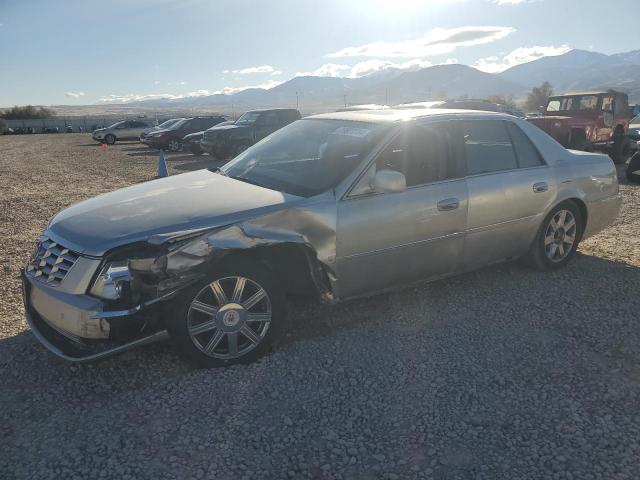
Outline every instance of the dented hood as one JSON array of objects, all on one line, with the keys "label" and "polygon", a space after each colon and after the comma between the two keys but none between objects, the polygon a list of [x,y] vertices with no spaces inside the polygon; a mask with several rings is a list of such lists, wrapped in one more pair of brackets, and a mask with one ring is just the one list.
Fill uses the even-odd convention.
[{"label": "dented hood", "polygon": [[45,234],[81,254],[99,256],[116,247],[135,242],[148,240],[150,236],[189,230],[222,226],[249,219],[255,216],[273,212],[304,199],[299,197],[242,182],[207,170],[201,170],[143,183],[98,196],[74,205],[60,212],[52,219]]}]

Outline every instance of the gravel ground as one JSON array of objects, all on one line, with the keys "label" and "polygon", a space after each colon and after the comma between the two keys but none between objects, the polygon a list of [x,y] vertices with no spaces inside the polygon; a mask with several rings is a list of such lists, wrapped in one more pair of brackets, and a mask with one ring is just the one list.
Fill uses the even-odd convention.
[{"label": "gravel ground", "polygon": [[[157,157],[133,142],[101,150],[84,135],[69,135],[0,137],[0,299],[0,478],[183,479],[305,478],[368,479],[430,478],[441,479],[638,479],[640,462],[640,185],[623,185],[624,207],[614,226],[583,243],[570,267],[554,273],[535,272],[513,263],[443,281],[334,307],[294,304],[289,332],[270,355],[255,364],[208,371],[191,369],[166,345],[153,345],[97,364],[74,366],[51,357],[34,339],[23,321],[18,272],[49,216],[77,200],[153,177]],[[172,173],[206,166],[208,157],[174,156],[168,159]]]}]

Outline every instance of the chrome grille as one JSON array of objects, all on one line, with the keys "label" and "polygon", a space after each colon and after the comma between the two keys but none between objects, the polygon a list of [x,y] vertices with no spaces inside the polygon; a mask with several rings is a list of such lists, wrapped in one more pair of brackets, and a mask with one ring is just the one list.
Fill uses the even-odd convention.
[{"label": "chrome grille", "polygon": [[58,285],[65,277],[68,272],[78,259],[79,255],[65,247],[47,238],[42,238],[38,244],[36,250],[27,267],[27,273],[39,281],[51,285]]}]

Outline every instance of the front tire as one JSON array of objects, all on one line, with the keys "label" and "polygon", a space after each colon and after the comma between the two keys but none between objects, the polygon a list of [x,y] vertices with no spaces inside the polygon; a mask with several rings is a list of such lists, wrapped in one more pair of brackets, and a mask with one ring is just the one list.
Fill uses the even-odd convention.
[{"label": "front tire", "polygon": [[115,144],[116,140],[116,139],[115,135],[111,134],[107,134],[104,139],[105,143],[109,145],[111,145]]},{"label": "front tire", "polygon": [[204,152],[203,151],[200,147],[196,146],[191,146],[190,148],[190,152],[194,155],[199,156],[203,155]]},{"label": "front tire", "polygon": [[180,142],[177,140],[173,139],[169,141],[167,145],[168,150],[172,152],[176,152],[180,150],[181,148]]},{"label": "front tire", "polygon": [[625,163],[631,151],[631,146],[629,138],[623,135],[620,135],[616,137],[610,153],[610,157],[615,164],[621,164]]},{"label": "front tire", "polygon": [[215,273],[187,290],[175,300],[165,319],[170,334],[179,351],[189,360],[200,367],[218,367],[255,361],[269,351],[272,340],[286,319],[286,305],[284,293],[272,273],[263,265],[241,257],[235,257],[214,267]]},{"label": "front tire", "polygon": [[640,183],[640,152],[634,154],[631,158],[627,167],[626,174],[628,181],[636,183]]},{"label": "front tire", "polygon": [[558,205],[545,217],[527,254],[524,258],[525,263],[534,268],[541,271],[554,270],[565,266],[575,254],[583,232],[583,219],[580,211],[574,202],[568,200]]}]

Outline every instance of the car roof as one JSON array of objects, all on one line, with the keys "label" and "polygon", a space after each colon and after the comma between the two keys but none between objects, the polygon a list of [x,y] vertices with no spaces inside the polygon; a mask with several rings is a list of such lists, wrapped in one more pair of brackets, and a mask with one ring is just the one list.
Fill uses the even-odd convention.
[{"label": "car roof", "polygon": [[337,112],[314,115],[306,118],[339,120],[356,121],[370,123],[389,123],[442,116],[487,117],[493,118],[497,117],[512,118],[511,116],[502,113],[476,110],[454,109],[427,109],[423,108],[417,109],[392,109],[368,110],[362,110],[342,112]]},{"label": "car roof", "polygon": [[291,108],[271,108],[267,109],[258,109],[250,110],[244,113],[250,113],[248,112],[257,113],[269,112],[288,111],[292,111],[297,112],[297,109]]},{"label": "car roof", "polygon": [[570,96],[591,95],[599,95],[610,94],[627,95],[623,92],[612,90],[593,90],[591,91],[575,91],[569,92],[562,94],[552,95],[551,98]]}]

